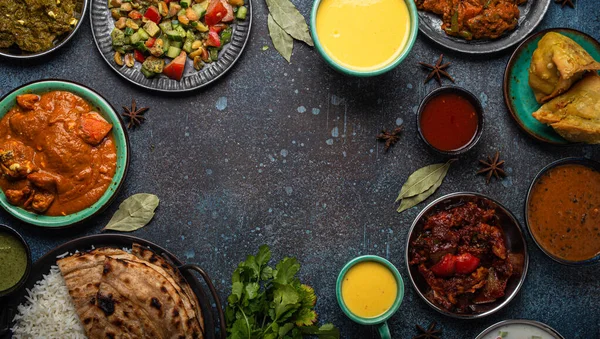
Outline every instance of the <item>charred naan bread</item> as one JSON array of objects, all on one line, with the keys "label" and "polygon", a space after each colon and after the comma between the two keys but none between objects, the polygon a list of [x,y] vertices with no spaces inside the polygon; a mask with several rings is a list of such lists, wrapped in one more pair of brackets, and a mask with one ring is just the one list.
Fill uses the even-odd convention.
[{"label": "charred naan bread", "polygon": [[81,252],[58,260],[57,263],[67,286],[76,308],[78,315],[82,322],[87,333],[92,325],[91,321],[83,321],[89,317],[89,312],[96,306],[96,296],[102,275],[104,264],[106,257],[135,259],[135,256],[120,249],[112,248],[100,248],[87,252]]},{"label": "charred naan bread", "polygon": [[539,121],[552,127],[556,132],[569,141],[596,144],[600,143],[600,76],[594,73],[590,73],[577,83],[567,92],[553,99],[549,102],[545,104],[537,111],[532,114]]},{"label": "charred naan bread", "polygon": [[178,270],[163,258],[150,250],[134,243],[132,253],[112,248],[101,248],[60,259],[58,263],[87,335],[91,338],[204,338],[203,318],[196,295]]},{"label": "charred naan bread", "polygon": [[565,92],[588,71],[593,71],[600,70],[600,63],[595,61],[581,46],[571,39],[561,34],[554,32],[550,32],[545,34],[539,42],[537,48],[533,53],[529,71],[529,84],[535,94],[536,100],[540,103],[544,103]]}]

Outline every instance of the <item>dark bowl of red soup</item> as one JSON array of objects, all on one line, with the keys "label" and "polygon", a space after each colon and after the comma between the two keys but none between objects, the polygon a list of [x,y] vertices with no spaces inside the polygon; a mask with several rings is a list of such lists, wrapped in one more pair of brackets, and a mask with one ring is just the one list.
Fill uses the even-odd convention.
[{"label": "dark bowl of red soup", "polygon": [[417,115],[417,125],[419,133],[424,142],[435,151],[447,155],[458,155],[466,152],[477,143],[483,130],[483,108],[478,98],[470,92],[459,87],[451,86],[445,86],[437,89],[429,93],[421,102]]}]

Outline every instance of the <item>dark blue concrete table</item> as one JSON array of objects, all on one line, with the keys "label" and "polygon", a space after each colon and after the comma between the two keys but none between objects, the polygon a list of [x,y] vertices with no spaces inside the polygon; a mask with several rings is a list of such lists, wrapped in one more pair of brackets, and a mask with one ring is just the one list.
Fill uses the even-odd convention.
[{"label": "dark blue concrete table", "polygon": [[[224,300],[230,291],[230,276],[236,264],[264,243],[271,245],[275,259],[296,255],[302,263],[301,279],[314,287],[319,297],[317,308],[320,321],[336,323],[345,338],[376,338],[375,330],[354,324],[342,314],[335,300],[335,280],[340,269],[349,260],[361,254],[375,254],[388,258],[408,280],[404,255],[407,230],[424,204],[398,215],[393,203],[403,182],[415,169],[444,159],[428,152],[417,136],[414,114],[421,98],[438,85],[434,81],[423,85],[426,72],[417,66],[418,61],[433,62],[443,51],[458,85],[477,93],[484,105],[487,125],[479,145],[454,164],[435,197],[457,191],[474,191],[490,195],[511,209],[522,223],[526,191],[537,171],[549,162],[567,156],[584,156],[600,160],[600,148],[592,146],[556,147],[538,143],[521,131],[504,106],[501,87],[504,69],[511,51],[498,56],[475,58],[446,51],[420,35],[411,55],[396,70],[374,79],[349,79],[329,69],[312,48],[296,43],[291,65],[272,48],[267,32],[265,3],[256,1],[252,36],[242,58],[231,72],[209,88],[178,96],[152,93],[129,84],[108,67],[95,48],[87,18],[81,31],[66,47],[41,61],[22,63],[0,59],[0,95],[26,82],[44,78],[62,78],[78,81],[99,91],[116,107],[129,105],[133,96],[141,106],[151,106],[145,125],[131,132],[132,162],[124,187],[113,206],[86,225],[60,232],[24,226],[2,211],[0,222],[18,227],[24,233],[37,258],[59,244],[81,236],[98,233],[125,198],[140,191],[158,194],[162,201],[152,224],[132,234],[166,247],[187,262],[199,263],[210,273]],[[478,321],[459,321],[438,314],[419,298],[405,280],[406,295],[399,312],[389,321],[395,338],[412,338],[416,323],[425,326],[435,319],[444,330],[444,338],[473,338],[486,327],[503,319],[524,318],[546,322],[568,338],[600,339],[600,267],[576,268],[562,266],[546,258],[527,235],[531,258],[528,278],[519,294],[503,311]],[[577,28],[600,40],[600,11],[595,0],[578,0],[576,10],[552,4],[540,28],[563,26]],[[501,151],[509,177],[486,186],[484,178],[475,175],[477,160]],[[386,154],[374,136],[383,128],[392,128],[398,124],[406,125],[400,142]],[[309,15],[310,1],[295,1],[304,14]]]}]

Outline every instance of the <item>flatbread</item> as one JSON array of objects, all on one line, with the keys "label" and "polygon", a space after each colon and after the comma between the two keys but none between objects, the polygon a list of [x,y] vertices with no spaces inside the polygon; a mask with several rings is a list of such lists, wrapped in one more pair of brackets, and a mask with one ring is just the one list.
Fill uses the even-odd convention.
[{"label": "flatbread", "polygon": [[146,248],[134,243],[132,253],[113,248],[100,248],[58,260],[58,264],[75,305],[79,317],[89,338],[183,338],[200,339],[204,338],[204,323],[198,301],[195,294],[180,272],[161,256]]}]

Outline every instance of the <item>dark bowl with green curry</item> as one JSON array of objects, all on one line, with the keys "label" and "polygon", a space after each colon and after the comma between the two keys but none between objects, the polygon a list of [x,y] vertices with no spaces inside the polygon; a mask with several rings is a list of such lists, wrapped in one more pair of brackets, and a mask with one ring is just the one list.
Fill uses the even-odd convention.
[{"label": "dark bowl with green curry", "polygon": [[19,290],[24,284],[29,276],[32,264],[32,258],[30,249],[27,243],[21,235],[15,230],[8,226],[0,224],[0,273],[0,299],[6,296],[10,295]]},{"label": "dark bowl with green curry", "polygon": [[0,56],[16,59],[23,59],[36,58],[51,53],[67,43],[77,31],[81,25],[87,11],[89,0],[0,0],[0,50]]}]

